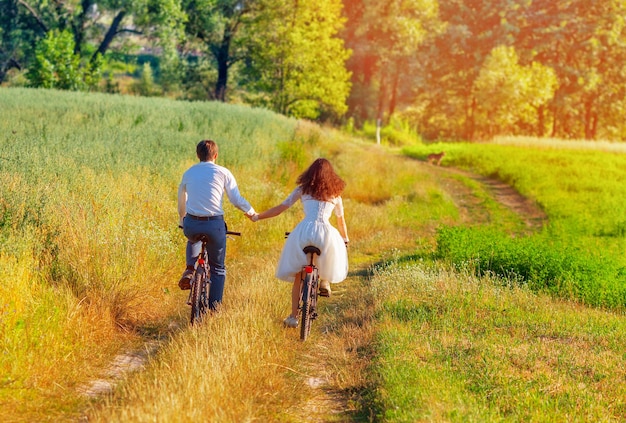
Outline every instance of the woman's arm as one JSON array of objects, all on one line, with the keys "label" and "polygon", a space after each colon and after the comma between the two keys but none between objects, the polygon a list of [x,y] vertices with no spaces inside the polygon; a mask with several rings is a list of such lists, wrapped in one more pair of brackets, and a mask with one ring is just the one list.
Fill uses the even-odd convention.
[{"label": "woman's arm", "polygon": [[347,228],[345,220],[343,215],[337,217],[337,223],[338,229],[344,241],[348,244],[349,240],[347,232]]},{"label": "woman's arm", "polygon": [[259,214],[256,214],[250,217],[252,221],[256,222],[256,221],[273,217],[277,216],[290,207],[301,197],[301,190],[299,186],[287,197],[287,199],[280,204]]},{"label": "woman's arm", "polygon": [[285,204],[281,204],[255,215],[259,218],[255,220],[260,220],[270,218],[277,216],[290,207],[290,206]]}]

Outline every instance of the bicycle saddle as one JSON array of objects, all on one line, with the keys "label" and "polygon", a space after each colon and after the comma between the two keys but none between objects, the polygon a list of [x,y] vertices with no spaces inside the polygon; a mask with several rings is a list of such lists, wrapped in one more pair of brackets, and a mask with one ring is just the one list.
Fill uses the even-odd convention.
[{"label": "bicycle saddle", "polygon": [[307,254],[313,253],[319,256],[321,253],[320,249],[314,246],[305,246],[303,250],[304,253]]}]

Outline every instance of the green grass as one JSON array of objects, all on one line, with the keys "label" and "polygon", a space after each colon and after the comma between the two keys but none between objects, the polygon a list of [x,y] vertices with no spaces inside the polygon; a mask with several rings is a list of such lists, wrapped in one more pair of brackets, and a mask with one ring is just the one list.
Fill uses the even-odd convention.
[{"label": "green grass", "polygon": [[495,222],[489,230],[478,228],[446,231],[439,239],[438,258],[450,260],[458,265],[470,264],[479,272],[489,272],[518,280],[535,288],[568,298],[574,298],[593,305],[616,307],[626,307],[626,257],[623,253],[626,249],[625,215],[626,205],[626,154],[605,151],[603,146],[596,150],[581,147],[584,144],[568,144],[566,148],[558,149],[558,143],[546,142],[547,148],[538,141],[531,144],[527,140],[525,145],[445,144],[407,148],[404,152],[411,157],[424,158],[429,152],[445,150],[444,164],[456,166],[504,181],[538,203],[548,216],[549,221],[542,233],[509,239],[503,234],[511,232]]},{"label": "green grass", "polygon": [[[0,89],[0,348],[0,421],[74,421],[85,415],[89,421],[183,421],[213,417],[214,421],[348,421],[616,421],[626,419],[624,369],[624,313],[581,304],[604,304],[613,271],[624,265],[618,253],[623,238],[619,229],[622,188],[594,176],[593,190],[585,188],[592,170],[565,181],[563,172],[553,182],[559,189],[537,182],[562,166],[543,166],[532,147],[507,147],[491,156],[491,146],[430,146],[450,151],[443,164],[450,164],[476,149],[474,166],[496,160],[499,173],[512,168],[509,181],[545,206],[551,225],[539,236],[512,239],[505,233],[517,233],[520,222],[475,182],[458,180],[476,200],[477,214],[487,214],[492,228],[457,229],[465,220],[433,169],[369,143],[264,111],[229,105],[36,90]],[[348,183],[344,198],[350,238],[350,276],[323,305],[310,343],[299,343],[297,333],[280,327],[289,306],[290,285],[276,281],[273,273],[285,232],[301,218],[301,210],[294,207],[275,219],[252,224],[226,203],[229,227],[243,231],[244,237],[228,242],[228,282],[223,312],[199,328],[187,327],[186,295],[175,287],[183,263],[184,241],[177,227],[176,188],[183,171],[195,161],[194,145],[202,138],[214,138],[220,146],[219,162],[233,169],[243,193],[259,211],[277,204],[291,191],[298,175],[314,157],[327,156]],[[128,376],[111,395],[89,401],[79,393],[84,384],[103,375],[116,354],[150,340],[162,344],[143,372]],[[563,273],[585,274],[591,277],[576,285],[566,280],[572,302],[533,292],[527,287],[547,281],[551,271],[559,292]],[[326,412],[318,397],[339,394],[347,399],[341,414]],[[580,205],[576,192],[592,192],[612,203]],[[610,178],[620,174],[622,162],[605,159]],[[522,190],[526,171],[531,172],[537,195]],[[322,390],[309,387],[307,381],[315,375],[329,381]],[[490,258],[485,265],[466,252],[487,250]],[[577,216],[586,210],[590,219],[586,228],[576,228]],[[511,156],[529,160],[534,157],[533,165],[516,168]],[[438,232],[441,262],[431,260]],[[444,265],[450,257],[466,266]],[[550,200],[561,206],[552,213]]]},{"label": "green grass", "polygon": [[626,327],[623,315],[600,310],[586,309],[572,303],[554,301],[549,296],[537,296],[524,289],[502,286],[487,276],[481,278],[420,263],[409,263],[404,265],[393,265],[377,270],[371,281],[377,303],[377,332],[374,343],[376,355],[370,367],[370,379],[375,387],[367,398],[368,408],[376,411],[376,421],[402,422],[423,421],[557,422],[617,421],[626,417],[626,386],[621,369],[626,365],[624,351]]}]

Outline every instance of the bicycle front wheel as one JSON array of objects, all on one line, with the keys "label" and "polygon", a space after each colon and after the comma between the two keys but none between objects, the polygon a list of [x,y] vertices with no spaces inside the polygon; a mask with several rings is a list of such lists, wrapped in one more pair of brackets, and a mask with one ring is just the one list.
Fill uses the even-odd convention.
[{"label": "bicycle front wheel", "polygon": [[302,341],[305,341],[310,333],[312,321],[316,316],[316,310],[317,296],[316,287],[317,279],[314,273],[307,273],[304,279],[302,286],[301,321],[300,337]]},{"label": "bicycle front wheel", "polygon": [[200,322],[208,309],[208,290],[207,275],[205,270],[203,267],[199,266],[194,275],[191,288],[191,312],[190,323],[193,325]]}]

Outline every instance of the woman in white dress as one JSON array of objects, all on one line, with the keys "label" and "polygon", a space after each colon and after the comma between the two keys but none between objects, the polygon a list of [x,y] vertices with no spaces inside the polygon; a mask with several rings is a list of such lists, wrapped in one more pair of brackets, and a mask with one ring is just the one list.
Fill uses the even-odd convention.
[{"label": "woman in white dress", "polygon": [[[331,296],[330,282],[335,283],[341,282],[347,277],[348,267],[347,251],[348,237],[341,195],[346,183],[337,175],[329,161],[322,157],[313,162],[309,168],[297,178],[298,185],[282,203],[252,217],[253,221],[269,218],[277,216],[300,200],[303,205],[305,217],[290,233],[283,248],[276,272],[276,277],[289,282],[293,282],[291,314],[283,321],[287,327],[298,327],[297,317],[301,280],[301,268],[307,264],[307,255],[302,251],[304,247],[311,245],[318,247],[322,254],[316,258],[316,264],[319,269],[320,279],[320,295]],[[334,210],[337,221],[337,228],[333,227],[329,220]]]}]

